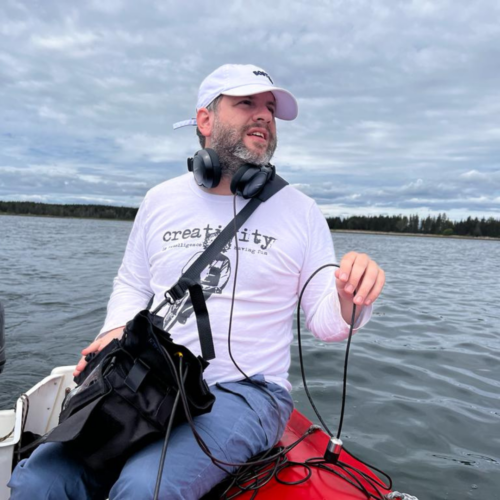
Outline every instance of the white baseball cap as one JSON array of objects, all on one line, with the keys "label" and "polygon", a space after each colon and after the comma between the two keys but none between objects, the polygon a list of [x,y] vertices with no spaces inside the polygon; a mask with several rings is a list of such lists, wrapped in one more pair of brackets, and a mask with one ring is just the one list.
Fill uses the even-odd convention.
[{"label": "white baseball cap", "polygon": [[[245,65],[227,64],[218,68],[204,79],[199,88],[196,111],[209,105],[220,95],[237,96],[246,96],[271,91],[276,99],[275,117],[284,120],[294,120],[298,114],[298,105],[296,99],[289,91],[275,86],[269,74],[259,67],[252,65]],[[175,129],[191,125],[196,126],[196,117],[188,120],[175,123],[172,127]]]}]

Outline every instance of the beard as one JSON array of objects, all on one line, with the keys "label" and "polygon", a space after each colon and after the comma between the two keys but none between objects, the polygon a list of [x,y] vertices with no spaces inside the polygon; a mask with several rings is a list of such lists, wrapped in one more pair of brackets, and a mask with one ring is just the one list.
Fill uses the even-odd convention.
[{"label": "beard", "polygon": [[268,138],[268,143],[266,148],[261,150],[249,150],[242,140],[248,130],[257,126],[251,125],[238,129],[224,125],[216,118],[211,138],[211,148],[216,151],[221,165],[222,177],[231,178],[240,167],[245,164],[250,164],[260,166],[268,165],[277,147],[277,137],[265,126],[260,127],[266,130]]}]

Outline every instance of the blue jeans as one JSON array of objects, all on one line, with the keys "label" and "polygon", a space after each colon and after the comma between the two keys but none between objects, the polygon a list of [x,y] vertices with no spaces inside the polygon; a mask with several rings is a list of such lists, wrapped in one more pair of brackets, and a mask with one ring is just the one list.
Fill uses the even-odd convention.
[{"label": "blue jeans", "polygon": [[[11,489],[11,500],[64,500],[105,499],[109,495],[109,499],[153,499],[163,439],[145,447],[131,457],[126,463],[118,477],[111,477],[104,471],[97,473],[88,469],[74,453],[61,443],[47,443],[38,447],[29,459],[21,461],[13,472],[9,485]],[[251,378],[274,397],[279,407],[279,412],[266,392],[245,381],[219,384],[211,389],[217,398],[211,413],[195,417],[196,428],[214,456],[226,462],[240,463],[245,462],[254,455],[272,447],[280,437],[293,408],[293,402],[287,390],[275,384],[266,384],[261,375]],[[201,498],[226,476],[201,450],[195,440],[188,424],[184,423],[173,429],[168,445],[159,498],[186,500]],[[232,471],[237,467],[225,467]]]}]

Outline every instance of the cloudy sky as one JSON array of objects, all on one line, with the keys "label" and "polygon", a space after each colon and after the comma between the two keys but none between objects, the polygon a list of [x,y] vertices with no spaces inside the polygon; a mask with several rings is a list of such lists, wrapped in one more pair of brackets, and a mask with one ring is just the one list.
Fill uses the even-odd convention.
[{"label": "cloudy sky", "polygon": [[28,200],[58,203],[95,203],[137,206],[150,186],[185,172],[186,158],[198,149],[194,128],[171,129],[174,122],[193,117],[198,86],[205,76],[224,62],[252,63],[265,68],[277,84],[291,90],[299,100],[298,120],[278,123],[279,146],[274,161],[281,175],[317,201],[326,215],[417,213],[423,215],[445,212],[454,220],[472,215],[500,218],[500,3],[496,0],[416,0],[412,1],[364,0],[259,0],[231,1],[103,0],[72,2],[49,0],[1,0],[0,15],[0,200]]}]

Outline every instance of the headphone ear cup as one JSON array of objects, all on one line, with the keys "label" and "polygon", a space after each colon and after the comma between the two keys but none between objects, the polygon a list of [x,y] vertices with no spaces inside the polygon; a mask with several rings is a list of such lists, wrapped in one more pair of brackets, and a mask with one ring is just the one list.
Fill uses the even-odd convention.
[{"label": "headphone ear cup", "polygon": [[236,172],[233,176],[231,181],[230,188],[232,193],[237,195],[242,196],[241,189],[241,182],[240,182],[242,178],[250,168],[254,168],[250,165],[242,165]]},{"label": "headphone ear cup", "polygon": [[195,179],[198,185],[207,188],[214,188],[220,183],[221,175],[221,169],[218,156],[214,150],[208,148],[199,151],[194,155],[192,163],[192,168]]},{"label": "headphone ear cup", "polygon": [[231,182],[231,191],[235,194],[239,195],[246,199],[255,197],[260,193],[271,176],[272,170],[266,167],[258,167],[251,165],[242,165],[234,175]]}]

